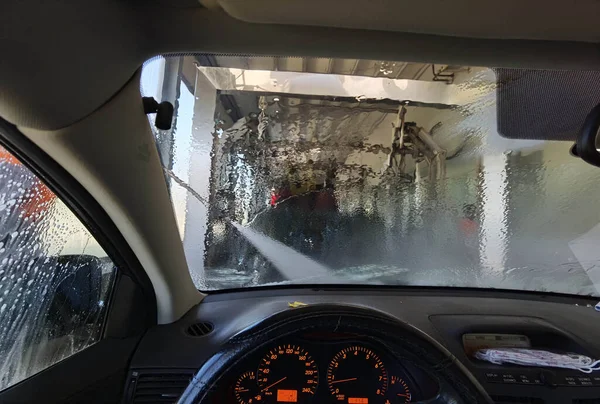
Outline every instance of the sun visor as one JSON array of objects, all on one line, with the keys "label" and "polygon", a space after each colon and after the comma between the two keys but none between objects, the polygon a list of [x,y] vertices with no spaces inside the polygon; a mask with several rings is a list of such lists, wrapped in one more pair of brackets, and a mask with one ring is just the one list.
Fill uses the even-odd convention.
[{"label": "sun visor", "polygon": [[529,139],[574,141],[587,115],[593,107],[600,103],[600,71],[566,71],[544,70],[508,69],[495,69],[497,77],[497,115],[498,133],[507,138],[516,139]]}]

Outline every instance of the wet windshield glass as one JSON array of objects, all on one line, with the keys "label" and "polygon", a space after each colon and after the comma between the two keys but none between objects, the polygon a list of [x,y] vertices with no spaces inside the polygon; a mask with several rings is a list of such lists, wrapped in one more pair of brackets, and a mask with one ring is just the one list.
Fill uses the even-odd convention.
[{"label": "wet windshield glass", "polygon": [[[155,134],[192,278],[199,289],[208,290],[288,283],[343,283],[497,288],[600,295],[600,253],[596,252],[600,234],[599,196],[600,171],[568,153],[574,136],[597,93],[591,95],[580,85],[567,85],[568,92],[584,101],[553,106],[543,84],[558,81],[521,71],[460,66],[348,59],[254,57],[200,55],[152,59],[145,65],[142,77],[142,94],[175,104],[174,128]],[[552,109],[562,107],[569,114],[554,114]],[[527,97],[528,105],[517,104]],[[597,72],[586,73],[597,79]]]}]

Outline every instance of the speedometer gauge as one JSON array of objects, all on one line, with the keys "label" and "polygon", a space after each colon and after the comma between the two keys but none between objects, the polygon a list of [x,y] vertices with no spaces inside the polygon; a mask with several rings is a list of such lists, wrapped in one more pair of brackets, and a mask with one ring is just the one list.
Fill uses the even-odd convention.
[{"label": "speedometer gauge", "polygon": [[330,392],[334,396],[336,400],[346,403],[372,403],[376,399],[384,395],[388,386],[388,375],[383,363],[377,355],[371,349],[361,346],[352,346],[342,350],[336,354],[330,363],[327,373],[327,379]]},{"label": "speedometer gauge", "polygon": [[262,359],[257,372],[259,391],[262,395],[265,403],[308,403],[316,391],[318,383],[318,371],[316,363],[305,350],[295,345],[281,345],[269,351]]}]

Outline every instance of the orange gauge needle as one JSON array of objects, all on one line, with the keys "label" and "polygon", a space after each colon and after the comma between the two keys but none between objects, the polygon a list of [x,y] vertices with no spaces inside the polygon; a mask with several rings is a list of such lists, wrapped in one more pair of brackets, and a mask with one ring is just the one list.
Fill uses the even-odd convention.
[{"label": "orange gauge needle", "polygon": [[261,392],[270,388],[274,386],[287,379],[287,377],[285,377],[281,379],[266,387],[261,390]]},{"label": "orange gauge needle", "polygon": [[357,380],[356,376],[355,378],[342,379],[342,380],[331,381],[330,384],[333,384],[345,382]]},{"label": "orange gauge needle", "polygon": [[240,389],[235,391],[239,392],[246,392],[250,390],[248,389]]},{"label": "orange gauge needle", "polygon": [[411,396],[408,394],[402,394],[398,393],[397,395],[403,397],[407,397],[407,398]]}]

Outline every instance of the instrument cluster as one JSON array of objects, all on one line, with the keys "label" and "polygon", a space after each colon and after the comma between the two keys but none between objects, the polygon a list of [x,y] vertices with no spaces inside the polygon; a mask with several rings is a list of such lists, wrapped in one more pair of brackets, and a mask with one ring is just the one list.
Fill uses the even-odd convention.
[{"label": "instrument cluster", "polygon": [[240,369],[228,383],[227,402],[242,404],[307,403],[384,404],[400,404],[414,402],[434,397],[437,393],[437,383],[420,369],[411,364],[402,363],[382,346],[377,346],[366,340],[342,338],[337,337],[332,339],[316,340],[312,338],[295,338],[291,341],[283,341],[271,345],[250,356],[236,367]]}]

